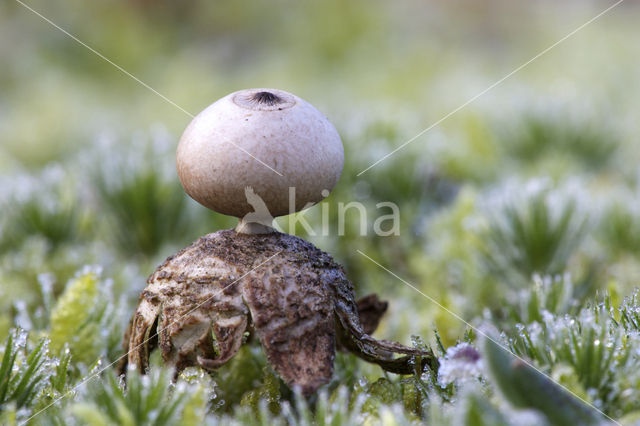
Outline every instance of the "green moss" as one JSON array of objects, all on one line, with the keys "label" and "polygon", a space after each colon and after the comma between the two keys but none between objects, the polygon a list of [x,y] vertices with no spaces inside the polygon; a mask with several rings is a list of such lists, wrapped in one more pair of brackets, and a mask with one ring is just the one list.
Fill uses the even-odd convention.
[{"label": "green moss", "polygon": [[103,284],[96,272],[87,272],[77,276],[69,282],[66,289],[56,303],[51,313],[50,324],[50,332],[51,346],[54,351],[60,351],[67,344],[75,361],[88,365],[94,363],[100,356],[104,345],[101,327],[101,316],[104,311],[103,300],[101,300],[99,286]]},{"label": "green moss", "polygon": [[249,407],[257,416],[260,409],[260,404],[265,404],[271,414],[276,415],[280,413],[281,409],[280,403],[281,395],[280,389],[281,387],[281,379],[268,367],[264,367],[263,370],[262,383],[257,387],[245,393],[240,402],[240,406],[244,406]]},{"label": "green moss", "polygon": [[[536,2],[518,2],[490,12],[470,2],[408,2],[401,5],[369,0],[309,2],[194,1],[188,2],[112,1],[87,5],[75,0],[35,8],[192,114],[226,93],[254,84],[288,89],[311,101],[334,122],[345,144],[345,168],[332,196],[304,214],[314,230],[322,229],[322,208],[329,207],[329,235],[309,238],[343,264],[359,296],[375,291],[390,307],[375,336],[405,342],[415,333],[435,347],[439,329],[442,358],[449,346],[468,340],[479,346],[466,324],[378,268],[355,251],[362,250],[470,324],[498,328],[503,343],[564,386],[622,422],[637,422],[640,410],[639,295],[631,291],[640,272],[640,222],[636,200],[639,194],[637,95],[637,11],[630,8],[590,27],[550,61],[539,61],[455,111],[530,52],[566,30],[565,13],[541,13]],[[146,279],[160,261],[206,233],[234,226],[235,219],[212,213],[186,197],[175,175],[175,145],[190,118],[57,31],[15,2],[0,2],[0,27],[5,38],[19,42],[0,45],[3,70],[0,74],[0,336],[3,342],[18,324],[30,332],[25,344],[0,350],[15,358],[0,408],[0,424],[18,424],[64,395],[30,424],[117,424],[306,425],[377,424],[487,425],[553,422],[588,422],[570,399],[564,415],[549,408],[558,387],[503,358],[497,375],[483,369],[478,380],[451,382],[445,387],[434,374],[394,376],[345,352],[337,354],[333,381],[308,400],[292,393],[269,368],[259,343],[248,343],[232,361],[215,372],[173,382],[171,372],[163,372],[160,350],[154,352],[147,377],[131,373],[127,387],[106,367],[124,355],[119,342]],[[378,202],[396,202],[400,211],[400,236],[380,237],[371,233]],[[361,202],[367,207],[369,234],[361,237],[359,215],[352,209],[345,219],[345,235],[338,235],[338,203]],[[542,197],[527,190],[542,179],[553,183]],[[572,2],[576,16],[592,14],[589,2]],[[86,264],[100,264],[106,277],[87,270],[77,273]],[[399,147],[395,153],[358,177],[362,170]],[[108,277],[114,279],[116,292],[106,291]],[[39,341],[49,333],[51,353]],[[496,358],[489,348],[482,361]],[[519,407],[532,409],[523,420]]]}]

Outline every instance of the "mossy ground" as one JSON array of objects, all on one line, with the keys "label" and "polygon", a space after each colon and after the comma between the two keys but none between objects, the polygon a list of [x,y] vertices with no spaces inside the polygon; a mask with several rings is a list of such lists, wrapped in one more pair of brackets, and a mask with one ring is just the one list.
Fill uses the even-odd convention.
[{"label": "mossy ground", "polygon": [[[640,301],[635,291],[640,263],[639,85],[638,7],[627,1],[361,176],[361,171],[601,11],[593,2],[448,2],[443,6],[358,0],[287,3],[230,1],[181,3],[132,1],[57,4],[35,0],[30,5],[193,114],[230,91],[248,87],[277,87],[296,93],[320,108],[338,128],[345,145],[346,164],[340,183],[323,204],[302,214],[319,234],[323,226],[321,212],[329,211],[329,236],[311,235],[301,227],[286,230],[314,243],[342,263],[359,296],[375,292],[391,306],[375,337],[432,347],[441,359],[440,375],[427,370],[397,377],[345,354],[338,354],[334,381],[308,401],[286,388],[265,362],[260,346],[247,345],[233,361],[211,377],[193,369],[174,383],[156,355],[148,376],[131,375],[125,389],[112,365],[122,354],[120,339],[148,275],[167,257],[208,232],[235,226],[234,220],[206,211],[184,195],[174,171],[175,143],[191,118],[144,88],[15,2],[0,3],[0,335],[3,345],[0,369],[0,424],[44,424],[395,424],[414,423],[470,425],[598,423],[604,414],[629,425],[640,420]],[[376,208],[377,202],[394,201],[401,211],[400,236],[361,235],[358,211],[347,211],[343,236],[339,236],[338,204],[356,200],[366,205],[369,232],[376,218],[390,212]],[[360,254],[358,249],[442,305],[438,306]],[[469,327],[470,323],[548,376],[552,381]]]}]

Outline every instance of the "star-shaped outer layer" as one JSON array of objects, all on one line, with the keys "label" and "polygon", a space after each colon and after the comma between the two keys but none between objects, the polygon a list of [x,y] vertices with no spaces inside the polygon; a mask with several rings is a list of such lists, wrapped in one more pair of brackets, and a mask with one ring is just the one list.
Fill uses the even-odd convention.
[{"label": "star-shaped outer layer", "polygon": [[[278,232],[259,235],[240,234],[232,230],[223,230],[204,236],[163,263],[149,278],[125,338],[125,348],[129,349],[128,362],[143,371],[147,368],[150,351],[159,346],[164,361],[179,372],[190,365],[213,371],[231,359],[237,352],[249,333],[257,335],[272,367],[290,387],[298,386],[305,395],[309,395],[331,380],[336,348],[348,350],[365,360],[378,364],[387,371],[410,375],[415,369],[415,358],[435,368],[437,361],[433,353],[370,337],[387,306],[373,294],[356,303],[353,287],[341,267],[330,256],[303,239]],[[394,359],[393,354],[405,355]]]}]

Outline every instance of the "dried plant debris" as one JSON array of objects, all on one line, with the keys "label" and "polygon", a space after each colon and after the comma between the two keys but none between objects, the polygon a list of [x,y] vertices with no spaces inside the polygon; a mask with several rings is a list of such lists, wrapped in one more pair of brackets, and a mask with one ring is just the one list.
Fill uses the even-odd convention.
[{"label": "dried plant debris", "polygon": [[[331,379],[336,348],[342,348],[393,373],[409,374],[427,364],[434,369],[438,360],[429,352],[370,337],[388,306],[373,294],[356,302],[353,287],[341,267],[326,253],[298,237],[281,233],[250,235],[224,230],[205,236],[165,261],[149,278],[125,338],[128,362],[143,371],[147,368],[150,352],[158,346],[165,362],[180,371],[189,366],[199,366],[208,370],[215,370],[234,356],[248,336],[257,335],[271,365],[289,386],[298,387],[308,396]],[[394,354],[403,354],[398,359]]]}]

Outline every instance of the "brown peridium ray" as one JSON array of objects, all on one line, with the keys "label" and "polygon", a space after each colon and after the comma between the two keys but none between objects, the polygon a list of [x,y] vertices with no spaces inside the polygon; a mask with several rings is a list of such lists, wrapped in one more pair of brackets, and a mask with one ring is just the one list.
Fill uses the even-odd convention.
[{"label": "brown peridium ray", "polygon": [[[177,152],[177,170],[184,189],[194,199],[212,210],[241,218],[236,230],[222,230],[205,236],[166,260],[149,278],[125,337],[128,362],[143,371],[147,368],[150,351],[159,346],[164,363],[175,367],[177,373],[190,366],[198,366],[213,371],[234,357],[248,335],[257,335],[272,367],[290,387],[299,387],[303,394],[309,395],[331,380],[336,348],[346,350],[391,372],[408,375],[416,370],[416,359],[422,360],[418,367],[438,367],[433,353],[370,337],[388,306],[372,294],[356,303],[353,287],[341,267],[330,256],[303,239],[276,231],[271,227],[273,217],[293,213],[322,200],[336,184],[341,174],[344,158],[342,143],[336,130],[318,110],[295,95],[275,89],[251,89],[233,93],[217,101],[194,118],[181,138]],[[290,191],[295,191],[295,201],[290,204]]]}]

